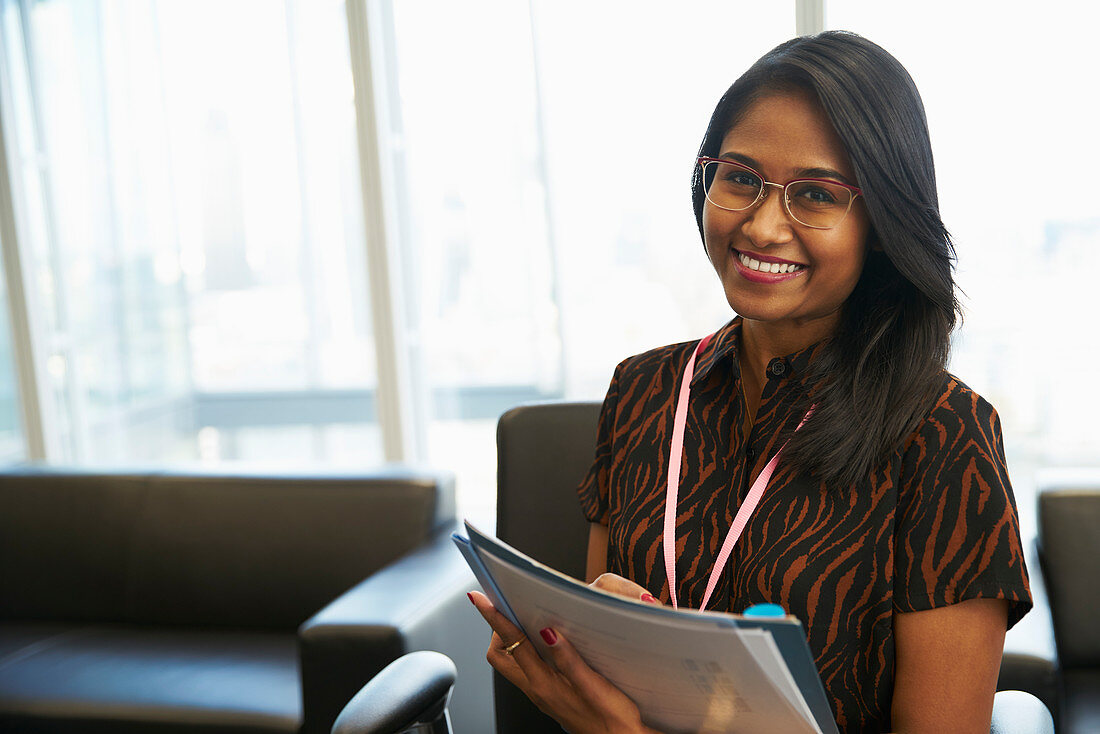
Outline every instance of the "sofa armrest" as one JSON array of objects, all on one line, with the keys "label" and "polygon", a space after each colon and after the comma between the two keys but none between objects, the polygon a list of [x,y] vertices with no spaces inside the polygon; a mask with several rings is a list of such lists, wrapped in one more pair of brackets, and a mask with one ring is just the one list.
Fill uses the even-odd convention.
[{"label": "sofa armrest", "polygon": [[429,651],[417,651],[406,655],[391,663],[362,688],[340,713],[332,730],[332,734],[393,734],[415,728],[450,731],[447,706],[456,678],[456,670],[452,661],[442,654]]},{"label": "sofa armrest", "polygon": [[491,675],[485,657],[490,631],[466,597],[466,592],[477,587],[477,582],[449,537],[453,528],[448,528],[419,549],[380,570],[329,604],[298,629],[303,699],[303,734],[327,734],[340,711],[360,688],[387,665],[408,652],[433,649],[452,658],[459,674],[449,711],[457,731],[492,731]]}]

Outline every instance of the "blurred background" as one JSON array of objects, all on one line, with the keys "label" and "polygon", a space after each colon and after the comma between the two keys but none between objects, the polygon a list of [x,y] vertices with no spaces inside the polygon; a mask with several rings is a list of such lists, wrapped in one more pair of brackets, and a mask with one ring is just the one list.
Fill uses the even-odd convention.
[{"label": "blurred background", "polygon": [[732,316],[704,255],[689,201],[694,155],[713,107],[726,87],[762,53],[805,28],[850,28],[886,47],[909,69],[924,96],[937,164],[943,215],[956,243],[966,320],[954,337],[952,370],[999,409],[1025,535],[1034,534],[1034,490],[1044,473],[1100,466],[1095,273],[1100,265],[1100,204],[1090,198],[1100,161],[1094,71],[1097,5],[1075,2],[792,2],[519,0],[0,0],[0,229],[5,307],[0,315],[0,460],[86,465],[217,463],[368,465],[388,461],[417,461],[457,472],[460,512],[491,525],[495,479],[495,423],[502,410],[529,399],[601,399],[616,362],[633,353],[712,332]]}]

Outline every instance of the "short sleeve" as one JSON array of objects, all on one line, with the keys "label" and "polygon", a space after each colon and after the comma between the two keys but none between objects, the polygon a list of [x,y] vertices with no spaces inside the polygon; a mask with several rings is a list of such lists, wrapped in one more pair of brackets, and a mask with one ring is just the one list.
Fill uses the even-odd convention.
[{"label": "short sleeve", "polygon": [[620,378],[623,366],[621,362],[616,368],[610,385],[602,406],[598,426],[596,449],[593,463],[588,473],[577,489],[582,510],[586,518],[591,522],[607,525],[609,521],[610,501],[610,485],[613,451],[613,442]]},{"label": "short sleeve", "polygon": [[895,609],[901,613],[941,607],[975,598],[1006,599],[1009,603],[1008,627],[1013,626],[1032,606],[1015,502],[1008,476],[999,419],[991,404],[953,378],[933,410],[907,442],[902,459],[895,532]]}]

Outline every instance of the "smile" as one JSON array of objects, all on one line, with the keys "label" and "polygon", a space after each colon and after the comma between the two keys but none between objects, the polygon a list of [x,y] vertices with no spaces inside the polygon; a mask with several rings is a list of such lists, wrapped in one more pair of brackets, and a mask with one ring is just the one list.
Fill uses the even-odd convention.
[{"label": "smile", "polygon": [[784,274],[797,272],[805,269],[805,265],[787,262],[762,262],[738,251],[738,261],[747,269],[758,272],[765,273]]}]

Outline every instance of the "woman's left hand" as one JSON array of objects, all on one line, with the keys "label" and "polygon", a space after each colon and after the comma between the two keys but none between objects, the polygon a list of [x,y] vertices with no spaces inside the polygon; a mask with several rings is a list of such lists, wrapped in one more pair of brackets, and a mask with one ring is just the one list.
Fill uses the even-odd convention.
[{"label": "woman's left hand", "polygon": [[[571,734],[621,734],[654,733],[641,722],[639,709],[624,693],[587,665],[568,641],[553,628],[545,628],[539,632],[548,646],[553,667],[543,661],[533,644],[528,644],[522,632],[500,613],[484,595],[478,592],[471,592],[468,596],[494,631],[486,657],[491,666],[524,692],[542,711],[556,720]],[[508,654],[504,649],[519,640],[525,640]]]}]

